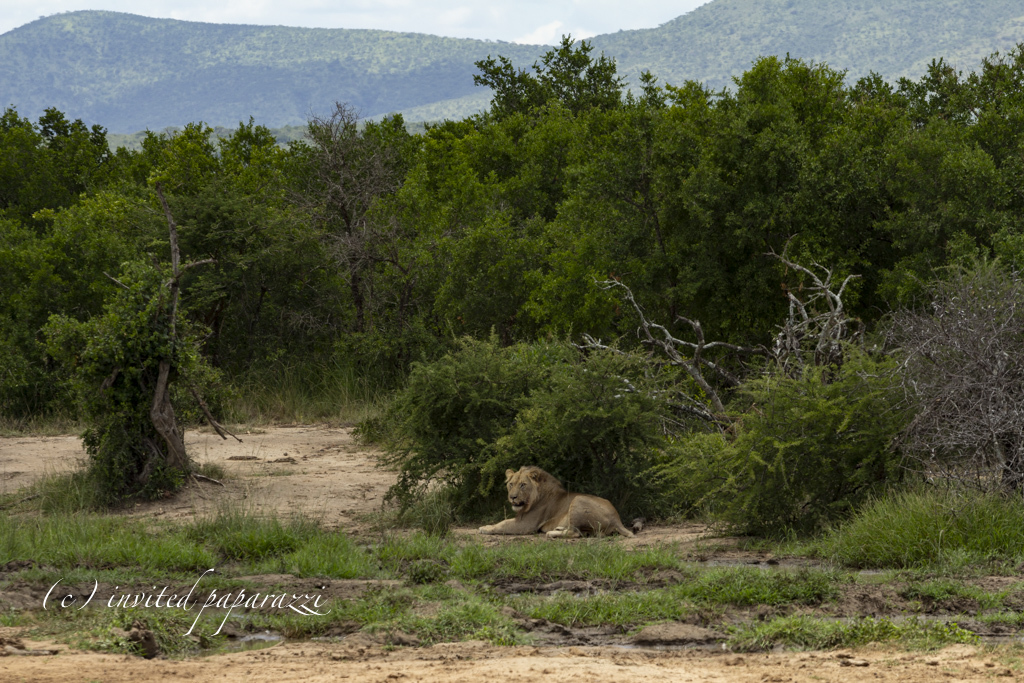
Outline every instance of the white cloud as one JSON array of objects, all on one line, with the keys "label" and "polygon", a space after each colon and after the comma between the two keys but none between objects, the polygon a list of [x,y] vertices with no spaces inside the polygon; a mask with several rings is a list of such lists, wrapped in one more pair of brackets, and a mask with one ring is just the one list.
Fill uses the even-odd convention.
[{"label": "white cloud", "polygon": [[559,42],[563,33],[563,22],[556,20],[538,27],[531,32],[522,36],[515,38],[512,42],[524,44],[545,45],[554,45]]}]

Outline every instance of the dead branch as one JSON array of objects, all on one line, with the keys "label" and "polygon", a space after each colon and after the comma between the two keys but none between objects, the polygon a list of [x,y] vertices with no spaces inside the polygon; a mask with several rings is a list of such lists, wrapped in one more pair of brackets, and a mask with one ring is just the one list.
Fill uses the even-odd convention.
[{"label": "dead branch", "polygon": [[1024,491],[1024,361],[1024,314],[1024,282],[1018,274],[1004,272],[998,264],[981,263],[973,271],[955,270],[933,287],[931,306],[925,311],[904,310],[895,313],[891,333],[902,357],[900,369],[906,398],[915,409],[915,416],[901,437],[901,444],[914,468],[930,477],[937,477],[973,488]]},{"label": "dead branch", "polygon": [[192,262],[190,262],[181,267],[181,271],[184,272],[184,271],[194,267],[207,264],[216,263],[216,259],[210,258]]},{"label": "dead branch", "polygon": [[206,403],[199,395],[195,388],[190,386],[190,392],[199,404],[208,422],[225,441],[229,435],[241,443],[242,440],[222,426],[218,421],[214,419]]},{"label": "dead branch", "polygon": [[105,271],[102,273],[109,279],[119,286],[126,290],[131,290],[128,286],[118,280]]},{"label": "dead branch", "polygon": [[849,274],[835,290],[834,272],[814,261],[812,265],[818,272],[790,260],[784,249],[781,255],[772,250],[767,255],[777,259],[789,268],[810,278],[810,284],[806,289],[807,294],[803,300],[795,295],[792,290],[786,290],[789,307],[788,317],[776,336],[772,354],[785,373],[791,376],[798,374],[809,363],[815,366],[841,365],[843,357],[842,343],[859,339],[863,331],[860,321],[849,317],[842,298],[849,284],[861,276]]},{"label": "dead branch", "polygon": [[[692,403],[684,407],[684,411],[707,421],[719,424],[727,422],[725,406],[716,388],[704,375],[705,368],[710,370],[729,386],[736,386],[740,380],[721,365],[707,358],[705,352],[711,349],[724,349],[749,354],[765,353],[762,349],[742,347],[722,342],[706,342],[701,324],[697,321],[680,316],[678,320],[690,326],[696,338],[696,343],[673,336],[665,326],[649,321],[629,287],[618,280],[607,280],[595,283],[604,290],[616,288],[622,290],[622,295],[635,311],[641,323],[637,332],[644,344],[661,352],[672,366],[681,367],[691,377],[707,398],[710,407],[691,399]],[[591,337],[584,336],[585,345],[595,340]],[[688,351],[688,355],[682,354],[681,349]]]},{"label": "dead branch", "polygon": [[225,486],[222,482],[216,479],[197,473],[191,473],[192,478],[197,481],[204,481],[221,486]]}]

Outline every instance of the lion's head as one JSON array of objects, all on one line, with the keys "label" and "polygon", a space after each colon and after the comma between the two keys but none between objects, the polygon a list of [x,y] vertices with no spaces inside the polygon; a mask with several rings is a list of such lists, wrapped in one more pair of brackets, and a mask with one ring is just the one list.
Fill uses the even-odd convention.
[{"label": "lion's head", "polygon": [[533,466],[522,466],[519,471],[506,470],[506,478],[509,501],[514,512],[521,514],[529,511],[537,502],[545,499],[557,492],[564,490],[560,482],[554,477],[540,468]]}]

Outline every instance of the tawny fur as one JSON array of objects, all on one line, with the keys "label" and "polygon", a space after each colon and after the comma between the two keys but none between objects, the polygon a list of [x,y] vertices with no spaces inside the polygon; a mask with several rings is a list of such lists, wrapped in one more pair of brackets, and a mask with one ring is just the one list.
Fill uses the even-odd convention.
[{"label": "tawny fur", "polygon": [[623,525],[615,508],[610,502],[600,497],[578,493],[568,493],[556,478],[538,467],[524,466],[517,472],[510,469],[506,471],[508,498],[517,517],[496,524],[478,528],[481,534],[525,535],[541,532],[552,538],[577,537],[581,535],[618,533],[626,537],[633,537],[633,533]]}]

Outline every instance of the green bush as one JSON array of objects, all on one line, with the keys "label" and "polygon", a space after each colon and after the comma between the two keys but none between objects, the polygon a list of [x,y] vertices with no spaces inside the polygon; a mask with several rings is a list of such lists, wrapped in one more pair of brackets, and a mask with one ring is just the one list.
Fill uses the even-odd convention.
[{"label": "green bush", "polygon": [[494,339],[483,341],[463,339],[457,350],[432,363],[415,364],[407,383],[389,409],[387,418],[394,427],[389,446],[391,462],[400,466],[400,479],[390,494],[408,505],[431,480],[439,480],[450,492],[452,503],[460,514],[479,514],[494,511],[505,501],[504,471],[526,465],[537,465],[562,480],[569,489],[606,497],[625,514],[650,510],[654,505],[643,477],[664,442],[661,429],[664,405],[655,398],[657,380],[646,376],[643,358],[610,350],[584,355],[564,344],[538,343],[500,347]]},{"label": "green bush", "polygon": [[901,475],[898,459],[889,445],[907,418],[898,408],[890,361],[878,361],[850,348],[843,367],[809,367],[797,378],[769,375],[744,383],[733,402],[735,436],[695,434],[681,439],[668,450],[672,461],[654,470],[651,483],[667,490],[678,490],[682,500],[692,507],[702,507],[749,534],[770,535],[819,530],[832,521],[843,519]]}]

